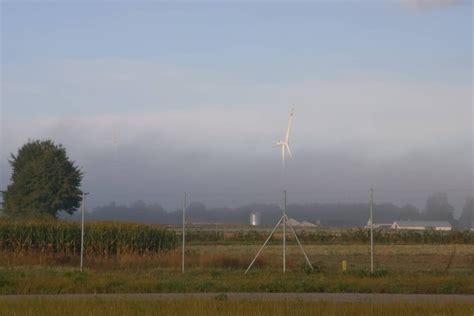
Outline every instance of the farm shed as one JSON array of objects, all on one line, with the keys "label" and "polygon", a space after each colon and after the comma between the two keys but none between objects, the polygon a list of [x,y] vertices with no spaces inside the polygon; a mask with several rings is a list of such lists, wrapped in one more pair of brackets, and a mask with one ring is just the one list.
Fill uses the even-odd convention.
[{"label": "farm shed", "polygon": [[316,227],[318,226],[314,224],[307,221],[304,221],[300,222],[296,220],[293,218],[289,218],[286,223],[292,226],[310,227]]},{"label": "farm shed", "polygon": [[[388,229],[390,229],[391,228],[393,224],[391,223],[374,223],[373,226],[373,228]],[[371,222],[370,217],[367,222],[367,225],[363,227],[366,228],[370,228],[371,226]]]},{"label": "farm shed", "polygon": [[448,231],[452,229],[452,227],[450,223],[446,221],[396,221],[392,224],[391,228],[394,229],[417,230],[424,230],[428,229]]}]

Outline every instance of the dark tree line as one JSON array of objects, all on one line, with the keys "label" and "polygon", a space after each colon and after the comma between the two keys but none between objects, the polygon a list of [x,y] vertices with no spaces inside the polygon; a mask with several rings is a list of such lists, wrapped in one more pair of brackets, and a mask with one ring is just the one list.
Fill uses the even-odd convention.
[{"label": "dark tree line", "polygon": [[474,196],[473,198],[472,196],[467,198],[463,208],[462,211],[461,215],[459,219],[459,227],[463,229],[474,228]]},{"label": "dark tree line", "polygon": [[[422,210],[409,204],[402,207],[389,203],[375,204],[374,209],[374,223],[392,223],[396,220],[441,220],[448,221],[457,227],[464,228],[469,228],[468,221],[473,219],[472,213],[473,199],[468,197],[459,222],[454,219],[453,214],[454,208],[448,203],[446,193],[435,193],[427,199],[426,207]],[[326,203],[313,203],[309,204],[290,204],[287,209],[288,215],[300,221],[307,221],[315,223],[319,221],[324,226],[366,226],[369,214],[368,209],[370,205],[362,203],[358,204]],[[210,223],[243,224],[249,223],[250,212],[261,211],[262,225],[274,225],[281,216],[282,210],[278,205],[270,204],[251,204],[237,208],[228,208],[224,207],[208,208],[203,203],[195,202],[187,206],[187,221],[195,223]],[[182,210],[177,210],[170,212],[166,211],[158,204],[147,205],[143,202],[139,201],[128,206],[118,205],[114,203],[96,208],[93,212],[87,215],[89,220],[111,220],[166,224],[180,224],[182,219]],[[80,218],[77,213],[76,218]]]}]

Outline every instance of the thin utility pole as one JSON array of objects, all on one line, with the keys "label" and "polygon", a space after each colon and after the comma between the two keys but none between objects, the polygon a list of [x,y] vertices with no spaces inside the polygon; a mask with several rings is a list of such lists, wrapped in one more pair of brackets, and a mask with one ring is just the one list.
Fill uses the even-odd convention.
[{"label": "thin utility pole", "polygon": [[286,270],[286,221],[287,215],[286,217],[287,203],[287,192],[288,191],[284,190],[284,198],[283,217],[283,271],[285,274]]},{"label": "thin utility pole", "polygon": [[370,242],[371,264],[371,274],[373,274],[374,270],[374,252],[373,233],[373,191],[374,191],[372,187],[370,190]]},{"label": "thin utility pole", "polygon": [[186,192],[184,192],[183,200],[182,217],[182,273],[184,273],[185,269],[185,225],[186,221],[185,220],[186,204],[187,196]]},{"label": "thin utility pole", "polygon": [[83,269],[83,264],[84,246],[84,226],[85,208],[85,195],[88,193],[82,192],[82,205],[81,232],[81,244],[80,263],[80,270],[82,273]]}]

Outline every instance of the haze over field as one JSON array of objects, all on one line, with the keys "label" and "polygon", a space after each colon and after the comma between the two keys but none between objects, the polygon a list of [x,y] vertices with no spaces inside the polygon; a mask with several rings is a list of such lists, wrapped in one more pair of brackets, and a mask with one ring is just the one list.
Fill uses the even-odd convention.
[{"label": "haze over field", "polygon": [[410,203],[422,207],[431,191],[445,191],[459,213],[466,196],[473,192],[472,7],[471,1],[315,3],[195,3],[129,3],[18,3],[5,1],[1,5],[1,51],[2,57],[0,189],[7,187],[10,175],[7,158],[29,139],[51,139],[67,148],[69,155],[85,172],[84,189],[91,192],[89,206],[96,206],[110,202],[129,203],[138,200],[161,203],[167,209],[180,207],[182,191],[190,191],[190,197],[207,205],[234,206],[252,202],[279,203],[282,187],[280,155],[273,144],[283,136],[290,108],[296,107],[291,143],[294,160],[288,162],[286,173],[290,202],[367,202],[367,188],[375,187],[377,202]]}]

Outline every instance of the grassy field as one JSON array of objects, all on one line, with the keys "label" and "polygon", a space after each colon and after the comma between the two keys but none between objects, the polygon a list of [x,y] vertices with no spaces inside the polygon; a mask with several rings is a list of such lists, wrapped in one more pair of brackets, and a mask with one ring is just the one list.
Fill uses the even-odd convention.
[{"label": "grassy field", "polygon": [[[77,293],[199,292],[354,292],[405,293],[463,293],[474,294],[474,245],[378,245],[375,250],[376,273],[372,277],[369,273],[369,248],[365,245],[309,245],[305,246],[315,271],[309,271],[298,248],[294,243],[287,248],[287,274],[281,275],[281,246],[273,245],[266,248],[248,275],[244,275],[244,271],[259,248],[258,244],[248,245],[194,245],[186,248],[186,274],[181,273],[181,254],[179,249],[155,255],[141,255],[97,256],[85,258],[85,270],[82,274],[77,269],[79,257],[73,255],[69,256],[41,253],[0,253],[0,294]],[[350,268],[344,274],[340,268],[340,260],[347,260]]]},{"label": "grassy field", "polygon": [[[84,273],[78,270],[79,257],[75,253],[70,254],[35,251],[0,251],[0,294],[118,293],[201,292],[264,292],[403,293],[474,294],[474,244],[440,244],[376,245],[375,252],[376,271],[374,275],[369,275],[369,246],[364,244],[305,244],[305,248],[314,267],[314,272],[308,269],[297,245],[291,242],[287,249],[287,273],[281,274],[281,245],[272,244],[266,247],[252,270],[245,276],[244,271],[260,247],[259,241],[251,244],[192,244],[186,247],[186,273],[181,273],[181,252],[179,248],[154,254],[121,253],[117,255],[86,255]],[[382,303],[378,304],[295,301],[230,301],[220,298],[207,300],[188,299],[163,301],[124,299],[103,300],[97,299],[61,300],[33,299],[22,299],[18,301],[0,301],[0,315],[94,315],[155,315],[159,313],[165,315],[381,315],[474,315],[474,307],[466,304],[412,303]],[[341,260],[348,260],[348,271],[341,272]]]},{"label": "grassy field", "polygon": [[107,270],[88,269],[81,273],[76,268],[32,267],[18,267],[14,268],[0,268],[0,294],[47,294],[70,293],[143,293],[166,292],[349,292],[372,293],[451,293],[474,294],[474,273],[460,273],[428,272],[406,273],[377,272],[373,277],[365,271],[355,271],[347,273],[311,273],[302,269],[292,270],[284,274],[279,271],[266,269],[262,270],[257,269],[244,276],[243,270],[227,269],[215,269],[211,271],[192,270],[183,274],[177,271],[158,268],[134,268]]},{"label": "grassy field", "polygon": [[0,302],[0,312],[1,316],[12,315],[101,315],[201,315],[244,315],[248,316],[275,315],[395,315],[407,316],[412,315],[441,315],[472,316],[474,312],[474,307],[466,304],[430,304],[398,303],[377,304],[359,303],[309,302],[287,301],[226,301],[221,299],[207,300],[197,300],[193,299],[161,301],[131,300],[122,299],[112,300],[103,300],[99,299],[87,300],[53,301],[29,299],[18,301]]},{"label": "grassy field", "polygon": [[[474,245],[463,245],[450,244],[446,245],[375,245],[375,265],[377,269],[393,273],[439,272],[474,273]],[[213,271],[217,269],[226,269],[245,270],[259,249],[259,243],[250,245],[192,245],[186,247],[186,269],[205,271]],[[370,265],[369,249],[368,245],[354,244],[337,244],[333,245],[303,245],[313,265],[318,272],[335,274],[339,271],[342,260],[348,260],[349,271],[355,272],[369,269]],[[86,256],[85,261],[86,267],[93,269],[113,270],[118,269],[152,269],[161,268],[169,270],[181,271],[181,248],[175,250],[153,255],[123,254],[116,256]],[[79,256],[72,254],[68,255],[37,252],[0,252],[0,266],[6,267],[27,266],[56,266],[77,267],[79,262]],[[282,250],[281,245],[269,245],[264,250],[255,265],[262,269],[277,270],[281,268],[282,262],[281,254]],[[287,268],[301,270],[305,265],[304,259],[298,247],[294,243],[287,246]]]}]

